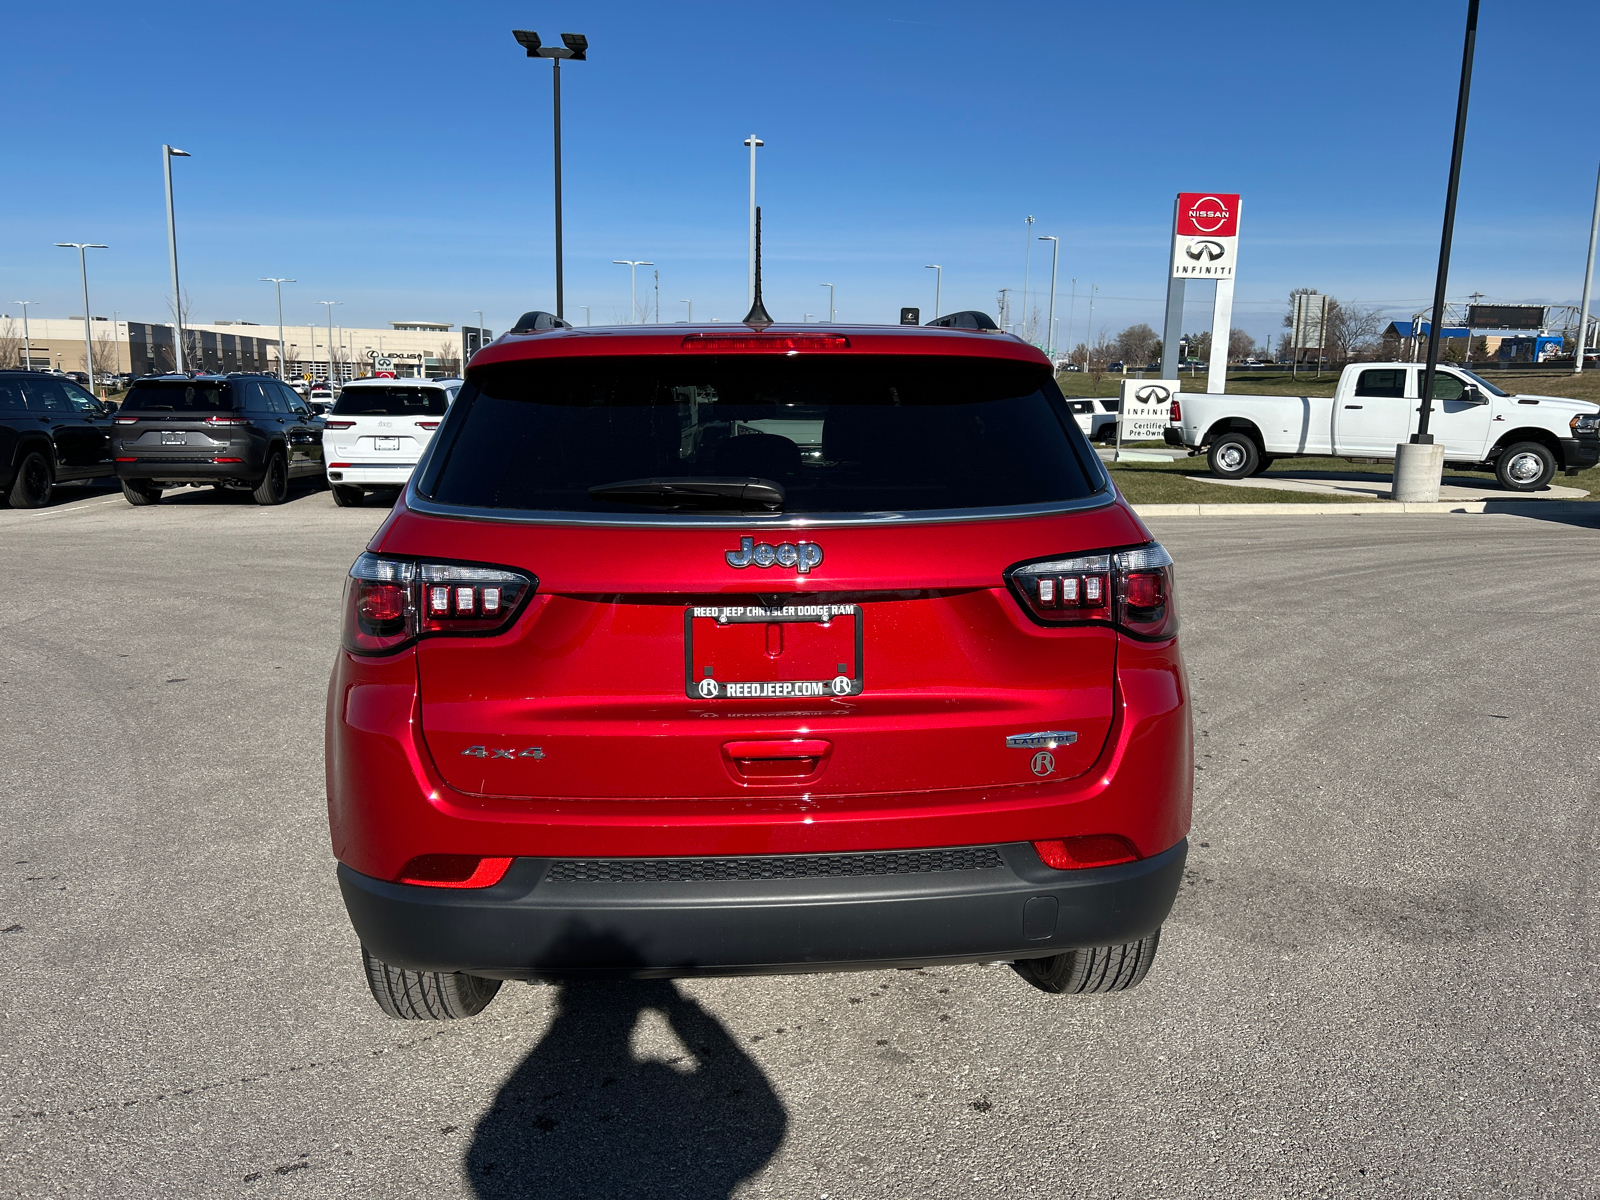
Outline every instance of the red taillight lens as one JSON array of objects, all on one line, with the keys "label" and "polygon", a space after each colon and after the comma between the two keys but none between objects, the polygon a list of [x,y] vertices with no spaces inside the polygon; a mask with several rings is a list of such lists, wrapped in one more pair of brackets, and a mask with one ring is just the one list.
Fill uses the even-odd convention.
[{"label": "red taillight lens", "polygon": [[415,424],[417,428],[431,430],[438,428],[441,422],[437,421],[417,421]]},{"label": "red taillight lens", "polygon": [[1118,835],[1098,834],[1051,840],[1034,841],[1033,846],[1046,866],[1059,870],[1078,869],[1112,865],[1137,860],[1140,856],[1128,840]]},{"label": "red taillight lens", "polygon": [[1181,422],[1182,418],[1180,402],[1174,399],[1171,404],[1170,413],[1170,422],[1177,423]]},{"label": "red taillight lens", "polygon": [[326,419],[325,422],[325,428],[331,430],[339,430],[348,429],[354,427],[355,421],[345,420]]},{"label": "red taillight lens", "polygon": [[452,888],[480,888],[492,886],[503,878],[513,861],[511,857],[482,857],[474,855],[446,854],[429,854],[412,858],[401,870],[398,882],[426,886]]},{"label": "red taillight lens", "polygon": [[424,635],[488,635],[502,632],[513,621],[537,586],[537,578],[522,572],[477,565],[429,563],[386,558],[368,553],[360,556],[352,568],[346,590],[343,644],[347,650],[365,655],[395,652]]},{"label": "red taillight lens", "polygon": [[848,337],[840,334],[816,334],[699,333],[685,335],[681,349],[716,353],[742,351],[791,352],[847,349],[850,345]]},{"label": "red taillight lens", "polygon": [[247,418],[235,417],[209,416],[203,422],[209,426],[243,426],[249,423]]},{"label": "red taillight lens", "polygon": [[1177,615],[1173,589],[1172,559],[1159,544],[1151,543],[1143,547],[1020,564],[1007,571],[1008,580],[1030,616],[1044,625],[1066,625],[1096,622],[1112,623],[1124,631],[1142,638],[1162,639],[1177,632]]},{"label": "red taillight lens", "polygon": [[117,416],[113,418],[113,422],[117,424],[132,424],[137,422],[141,418],[130,416]]}]

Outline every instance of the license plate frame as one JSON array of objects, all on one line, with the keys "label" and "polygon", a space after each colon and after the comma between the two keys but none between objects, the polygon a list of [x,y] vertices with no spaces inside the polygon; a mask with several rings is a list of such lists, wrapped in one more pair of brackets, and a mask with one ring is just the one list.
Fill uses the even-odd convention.
[{"label": "license plate frame", "polygon": [[161,431],[161,444],[165,446],[184,446],[188,444],[188,436],[186,432],[178,431]]},{"label": "license plate frame", "polygon": [[400,438],[396,436],[374,436],[374,450],[379,451],[398,451],[400,447]]},{"label": "license plate frame", "polygon": [[[685,696],[695,700],[746,700],[844,699],[861,694],[864,689],[864,614],[860,604],[791,604],[773,608],[760,605],[693,605],[686,607],[684,619],[685,657]],[[696,655],[695,634],[696,620],[714,620],[718,626],[761,625],[805,626],[812,625],[831,627],[835,618],[851,617],[854,627],[848,673],[839,673],[830,678],[745,680],[705,675],[706,665],[699,662],[706,654]]]}]

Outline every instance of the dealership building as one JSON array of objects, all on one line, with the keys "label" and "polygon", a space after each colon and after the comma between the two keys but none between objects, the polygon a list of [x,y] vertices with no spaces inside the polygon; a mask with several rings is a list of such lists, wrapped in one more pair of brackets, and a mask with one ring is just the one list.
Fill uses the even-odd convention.
[{"label": "dealership building", "polygon": [[[283,355],[279,351],[277,327],[241,321],[220,321],[186,326],[186,368],[211,372],[278,372],[281,356],[286,378],[347,379],[374,374],[376,360],[385,359],[398,377],[438,377],[460,373],[462,364],[493,337],[491,330],[426,321],[392,321],[387,328],[333,327],[331,344],[327,325],[285,323]],[[29,317],[25,329],[20,313],[0,313],[0,367],[85,371],[85,325],[82,316],[63,318]],[[97,374],[126,373],[141,375],[173,370],[176,364],[172,323],[152,323],[93,316],[88,327]]]}]

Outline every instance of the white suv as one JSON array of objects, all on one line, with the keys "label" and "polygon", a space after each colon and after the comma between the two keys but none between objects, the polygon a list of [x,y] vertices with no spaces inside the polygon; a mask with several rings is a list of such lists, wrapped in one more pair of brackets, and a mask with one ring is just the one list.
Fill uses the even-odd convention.
[{"label": "white suv", "polygon": [[359,506],[367,491],[403,488],[464,381],[462,379],[358,379],[346,384],[326,418],[323,446],[327,477],[337,506]]}]

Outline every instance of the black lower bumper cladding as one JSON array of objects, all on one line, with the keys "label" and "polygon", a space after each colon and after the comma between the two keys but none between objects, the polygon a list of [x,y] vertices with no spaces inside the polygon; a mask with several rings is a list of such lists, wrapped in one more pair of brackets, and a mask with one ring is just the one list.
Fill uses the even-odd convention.
[{"label": "black lower bumper cladding", "polygon": [[516,859],[501,882],[487,889],[459,890],[390,883],[338,866],[338,877],[348,912],[364,947],[385,962],[410,969],[456,971],[508,979],[598,976],[665,977],[701,974],[755,974],[921,965],[1041,957],[1080,947],[1122,944],[1146,936],[1166,920],[1181,880],[1188,845],[1183,841],[1152,858],[1114,866],[1063,871],[1044,866],[1028,842],[922,851],[681,859]]}]

